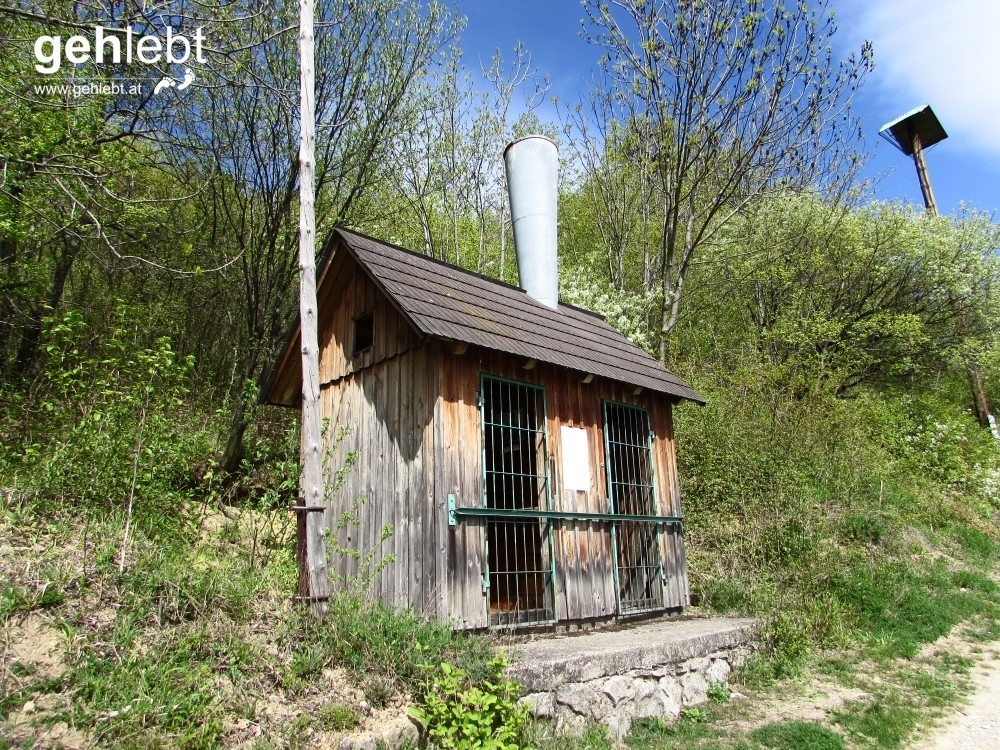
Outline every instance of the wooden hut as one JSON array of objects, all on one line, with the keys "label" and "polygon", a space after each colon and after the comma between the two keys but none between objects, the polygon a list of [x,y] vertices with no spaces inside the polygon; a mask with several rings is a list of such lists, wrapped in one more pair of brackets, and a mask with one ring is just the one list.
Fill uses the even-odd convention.
[{"label": "wooden hut", "polygon": [[[318,272],[321,400],[327,427],[329,506],[325,513],[334,582],[376,572],[370,584],[373,595],[386,604],[409,608],[464,629],[595,621],[678,609],[689,603],[671,409],[679,400],[705,402],[696,392],[593,313],[565,304],[545,306],[521,289],[341,228],[331,236]],[[289,339],[263,397],[271,404],[297,406],[302,386],[297,330]]]}]

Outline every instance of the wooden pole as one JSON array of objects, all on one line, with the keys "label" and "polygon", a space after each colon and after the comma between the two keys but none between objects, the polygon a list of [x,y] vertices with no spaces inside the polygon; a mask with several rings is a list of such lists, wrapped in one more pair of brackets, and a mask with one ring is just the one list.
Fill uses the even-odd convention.
[{"label": "wooden pole", "polygon": [[913,157],[926,209],[934,216],[938,216],[938,211],[935,198],[932,189],[923,154],[921,141],[918,133],[914,132],[912,139],[913,153]]},{"label": "wooden pole", "polygon": [[[322,466],[317,303],[315,257],[315,109],[314,98],[315,90],[313,9],[313,0],[300,0],[300,31],[299,36],[300,58],[300,203],[299,250],[300,272],[300,331],[302,358],[302,404],[301,447],[303,464],[300,505],[308,508],[325,505]],[[303,582],[308,582],[308,592],[300,592],[310,603],[312,612],[321,618],[328,612],[329,585],[326,555],[324,513],[303,510],[299,513],[305,516],[304,527],[305,557],[308,570]]]},{"label": "wooden pole", "polygon": [[[966,363],[965,367],[972,398],[972,410],[974,418],[982,427],[989,427],[990,408],[986,394],[983,379],[977,363],[973,360]],[[932,216],[939,216],[938,210],[924,159],[921,141],[918,133],[914,132],[912,138],[913,156],[926,209]],[[967,334],[968,326],[963,312],[958,310],[958,319],[960,330],[963,335]]]}]

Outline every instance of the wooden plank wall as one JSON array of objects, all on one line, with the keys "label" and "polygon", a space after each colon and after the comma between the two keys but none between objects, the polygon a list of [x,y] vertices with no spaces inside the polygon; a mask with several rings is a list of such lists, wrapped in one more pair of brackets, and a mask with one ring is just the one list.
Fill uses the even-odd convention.
[{"label": "wooden plank wall", "polygon": [[[454,493],[460,506],[478,507],[482,505],[481,426],[476,400],[481,373],[544,386],[554,509],[604,513],[608,510],[605,486],[602,399],[610,399],[649,408],[654,431],[655,477],[660,515],[680,514],[670,404],[663,396],[646,392],[637,396],[626,386],[596,378],[590,383],[583,383],[581,374],[542,364],[524,370],[524,360],[473,347],[460,356],[444,351],[441,356],[441,391],[436,421],[437,466],[435,483],[442,494]],[[609,617],[616,612],[612,552],[606,524],[579,522],[557,522],[554,534],[557,560],[556,616],[560,620],[583,620]],[[462,628],[486,627],[487,605],[482,589],[483,526],[478,521],[467,519],[448,531],[447,614]],[[588,492],[563,490],[561,431],[563,425],[587,430],[591,469],[591,487]],[[666,569],[665,608],[674,608],[688,603],[682,534],[671,531],[661,535],[661,547]]]},{"label": "wooden plank wall", "polygon": [[[435,490],[447,501],[448,494],[454,494],[458,506],[477,507],[483,504],[481,419],[476,403],[479,381],[473,349],[462,355],[453,355],[442,348],[440,360],[440,388],[435,421],[436,426],[435,445]],[[485,628],[488,624],[487,599],[482,587],[483,578],[484,522],[479,519],[465,519],[453,527],[448,527],[446,542],[446,576],[444,580],[447,605],[447,618],[460,628],[469,629]]]},{"label": "wooden plank wall", "polygon": [[[329,422],[326,438],[329,456],[327,475],[330,484],[353,452],[358,460],[334,495],[325,520],[339,546],[358,551],[362,558],[337,553],[331,561],[331,574],[347,580],[363,576],[390,556],[395,556],[374,579],[366,593],[385,604],[413,608],[436,619],[445,615],[438,562],[444,554],[436,545],[438,526],[448,521],[434,506],[434,416],[437,397],[437,348],[422,342],[366,275],[351,273],[338,288],[340,299],[323,331],[321,358],[322,405]],[[352,356],[354,318],[365,312],[374,312],[374,338],[371,350]],[[356,516],[359,523],[342,524],[345,511]],[[393,530],[388,539],[382,539],[382,528]],[[366,566],[364,557],[372,554]]]},{"label": "wooden plank wall", "polygon": [[[374,365],[416,346],[420,341],[418,334],[411,328],[366,274],[358,270],[354,261],[344,253],[333,258],[330,272],[338,271],[329,285],[325,300],[340,300],[321,310],[320,365],[320,383],[326,383]],[[374,334],[372,347],[358,354],[352,354],[354,334],[354,319],[366,313],[374,314]]]},{"label": "wooden plank wall", "polygon": [[[650,415],[654,436],[653,447],[656,488],[660,515],[682,516],[672,413],[671,405],[664,401],[653,405]],[[661,527],[661,557],[666,575],[665,602],[667,608],[673,609],[689,605],[690,601],[683,530],[675,526]]]}]

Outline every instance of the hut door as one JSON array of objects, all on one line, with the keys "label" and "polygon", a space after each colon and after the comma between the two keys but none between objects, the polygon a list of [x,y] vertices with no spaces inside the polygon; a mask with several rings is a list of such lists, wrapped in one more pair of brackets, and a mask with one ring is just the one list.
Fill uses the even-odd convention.
[{"label": "hut door", "polygon": [[[611,512],[618,514],[657,516],[652,468],[650,420],[647,410],[628,405],[604,401],[604,427],[607,485]],[[625,615],[663,608],[663,572],[660,555],[657,525],[651,521],[612,521],[611,530],[615,562],[615,573],[619,615]]]},{"label": "hut door", "polygon": [[483,581],[487,587],[490,625],[534,624],[554,621],[553,569],[551,520],[526,515],[519,517],[518,511],[550,511],[544,390],[536,386],[484,375],[481,385],[481,406],[483,433],[484,504],[486,508],[508,511],[504,516],[486,519],[486,574]]}]

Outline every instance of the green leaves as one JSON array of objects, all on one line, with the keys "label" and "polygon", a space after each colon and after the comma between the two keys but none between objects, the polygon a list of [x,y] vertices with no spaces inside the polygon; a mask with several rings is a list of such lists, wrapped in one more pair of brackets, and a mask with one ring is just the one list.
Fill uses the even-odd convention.
[{"label": "green leaves", "polygon": [[505,678],[506,658],[499,654],[489,662],[486,676],[478,681],[471,680],[467,672],[445,661],[436,665],[426,664],[422,666],[426,674],[419,705],[411,708],[410,713],[427,727],[428,735],[435,747],[445,750],[524,750],[523,733],[527,723],[528,709],[518,705],[519,685]]}]

